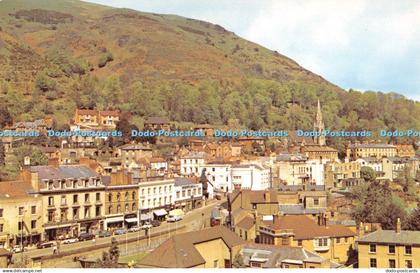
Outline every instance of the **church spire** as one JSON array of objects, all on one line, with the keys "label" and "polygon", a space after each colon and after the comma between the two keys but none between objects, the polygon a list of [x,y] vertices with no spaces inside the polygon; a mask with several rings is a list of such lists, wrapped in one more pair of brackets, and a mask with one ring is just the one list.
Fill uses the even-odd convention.
[{"label": "church spire", "polygon": [[318,98],[317,105],[317,110],[316,117],[314,123],[314,131],[322,135],[320,136],[316,136],[314,139],[315,143],[319,145],[325,145],[325,136],[321,134],[323,134],[325,130],[325,128],[322,115],[321,107],[319,99]]}]

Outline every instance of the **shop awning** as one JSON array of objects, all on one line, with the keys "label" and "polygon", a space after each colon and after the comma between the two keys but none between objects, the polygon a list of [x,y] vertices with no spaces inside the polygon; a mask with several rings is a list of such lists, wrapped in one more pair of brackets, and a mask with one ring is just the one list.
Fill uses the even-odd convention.
[{"label": "shop awning", "polygon": [[167,214],[166,210],[162,209],[158,209],[160,210],[156,210],[152,212],[157,216],[163,216],[167,215]]},{"label": "shop awning", "polygon": [[129,223],[137,223],[138,222],[138,218],[126,218],[125,221]]},{"label": "shop awning", "polygon": [[140,219],[141,221],[145,221],[149,220],[153,218],[153,214],[152,213],[148,213],[146,214],[142,214],[140,215]]},{"label": "shop awning", "polygon": [[124,220],[124,216],[121,216],[119,217],[108,218],[103,222],[108,223],[123,222]]}]

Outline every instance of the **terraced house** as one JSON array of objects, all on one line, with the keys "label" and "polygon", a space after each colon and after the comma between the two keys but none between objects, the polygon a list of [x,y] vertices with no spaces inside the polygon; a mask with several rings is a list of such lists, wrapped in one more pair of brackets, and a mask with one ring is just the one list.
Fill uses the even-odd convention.
[{"label": "terraced house", "polygon": [[358,260],[359,268],[420,268],[420,231],[413,231],[401,230],[401,222],[398,220],[395,230],[378,230],[360,237],[357,241],[358,249]]},{"label": "terraced house", "polygon": [[126,170],[119,170],[106,177],[103,177],[104,184],[106,185],[105,192],[105,212],[106,218],[104,221],[104,229],[109,229],[123,227],[129,227],[138,224],[138,184],[134,183],[132,178],[132,174]]},{"label": "terraced house", "polygon": [[35,244],[41,240],[43,235],[41,211],[42,211],[42,201],[40,196],[36,194],[33,194],[33,189],[31,183],[22,181],[6,181],[4,182],[0,182],[0,248],[10,248],[16,245],[21,245],[26,246]]},{"label": "terraced house", "polygon": [[349,228],[343,225],[333,225],[327,224],[325,220],[320,219],[318,223],[310,217],[305,215],[288,215],[286,216],[275,216],[272,221],[264,221],[259,225],[260,243],[265,244],[281,246],[300,246],[318,255],[336,262],[343,263],[347,261],[350,252],[354,247],[356,233]]},{"label": "terraced house", "polygon": [[42,207],[41,218],[46,240],[52,240],[77,236],[81,233],[86,232],[92,233],[103,228],[105,187],[100,178],[96,173],[87,167],[82,165],[52,165],[48,166],[32,166],[28,169],[24,170],[20,175],[20,179],[31,184],[35,194],[39,194],[42,200]]}]

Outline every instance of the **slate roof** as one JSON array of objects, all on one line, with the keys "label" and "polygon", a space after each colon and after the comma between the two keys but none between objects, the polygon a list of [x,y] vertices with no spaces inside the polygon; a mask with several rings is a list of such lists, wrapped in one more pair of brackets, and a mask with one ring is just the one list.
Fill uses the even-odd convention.
[{"label": "slate roof", "polygon": [[304,161],[308,160],[308,157],[302,154],[298,153],[284,153],[282,154],[281,154],[276,157],[276,161]]},{"label": "slate roof", "polygon": [[315,214],[319,214],[325,211],[324,209],[320,208],[304,208],[303,205],[299,204],[292,204],[288,205],[279,205],[279,212],[285,215],[296,215]]},{"label": "slate roof", "polygon": [[246,243],[239,236],[225,227],[221,226],[216,226],[214,227],[208,228],[201,230],[174,235],[138,262],[138,266],[154,267],[161,268],[188,268],[203,264],[206,262],[194,245],[197,244],[220,239],[230,248]]},{"label": "slate roof", "polygon": [[351,144],[347,147],[352,148],[396,148],[396,146],[390,144],[376,143],[365,143],[361,144]]},{"label": "slate roof", "polygon": [[[304,186],[302,185],[287,185],[281,184],[278,186],[278,190],[281,191],[292,191],[290,192],[304,191]],[[325,190],[325,186],[323,185],[306,185],[306,191],[323,191]]]},{"label": "slate roof", "polygon": [[50,166],[34,166],[30,167],[30,172],[37,172],[39,177],[39,181],[44,179],[51,180],[74,179],[94,177],[98,176],[96,172],[84,165],[62,165],[58,167]]},{"label": "slate roof", "polygon": [[394,230],[378,230],[368,234],[358,239],[358,243],[375,243],[392,244],[415,245],[420,245],[420,231],[414,231],[402,230],[399,234]]},{"label": "slate roof", "polygon": [[324,258],[301,247],[281,246],[267,245],[251,243],[243,247],[242,252],[244,259],[244,263],[248,265],[250,261],[264,261],[262,267],[267,268],[274,268],[278,267],[281,262],[288,260],[316,263],[321,263],[328,260]]},{"label": "slate roof", "polygon": [[147,147],[141,144],[128,144],[118,147],[122,150],[151,150],[151,148],[149,147]]},{"label": "slate roof", "polygon": [[174,185],[177,186],[184,186],[193,184],[197,184],[194,181],[188,178],[184,177],[174,177]]}]

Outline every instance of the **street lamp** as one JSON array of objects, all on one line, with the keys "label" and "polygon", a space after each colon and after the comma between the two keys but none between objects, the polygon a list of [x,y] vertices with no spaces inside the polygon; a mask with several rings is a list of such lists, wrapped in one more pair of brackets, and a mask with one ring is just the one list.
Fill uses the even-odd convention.
[{"label": "street lamp", "polygon": [[24,216],[26,211],[24,208],[21,212],[18,207],[18,213],[20,220],[20,236],[21,234],[20,242],[21,258],[21,262],[23,262],[24,249],[23,248],[23,236],[24,220]]}]

